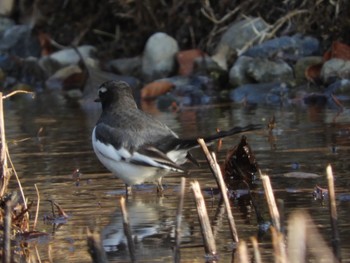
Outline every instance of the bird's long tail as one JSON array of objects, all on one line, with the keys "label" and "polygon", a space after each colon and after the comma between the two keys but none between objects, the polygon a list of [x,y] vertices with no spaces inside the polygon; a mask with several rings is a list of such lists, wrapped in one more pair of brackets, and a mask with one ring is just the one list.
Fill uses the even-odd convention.
[{"label": "bird's long tail", "polygon": [[[220,131],[214,134],[203,138],[206,143],[209,143],[214,141],[215,140],[240,133],[250,131],[263,129],[263,125],[260,125],[252,124],[242,127],[235,127],[229,130],[225,131]],[[197,146],[198,145],[197,138],[191,138],[189,139],[181,139],[181,140],[178,145],[178,149],[189,149]]]}]

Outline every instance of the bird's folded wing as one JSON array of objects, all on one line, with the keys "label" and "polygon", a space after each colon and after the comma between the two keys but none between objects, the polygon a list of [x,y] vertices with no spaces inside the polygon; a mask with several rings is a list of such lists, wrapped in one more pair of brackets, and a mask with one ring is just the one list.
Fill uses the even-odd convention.
[{"label": "bird's folded wing", "polygon": [[171,160],[170,160],[168,156],[156,148],[152,146],[143,146],[134,153],[131,159],[131,162],[136,163],[142,164],[142,165],[159,167],[179,172],[184,172],[184,169],[180,166],[175,163]]},{"label": "bird's folded wing", "polygon": [[100,153],[107,158],[117,161],[123,161],[139,165],[158,168],[166,169],[175,171],[180,172],[184,172],[184,169],[171,160],[168,156],[161,151],[155,147],[150,145],[145,145],[138,147],[130,147],[128,143],[124,142],[129,138],[126,138],[122,134],[118,134],[119,129],[115,129],[110,126],[102,124],[100,124],[95,127],[94,133],[96,140],[95,146]]}]

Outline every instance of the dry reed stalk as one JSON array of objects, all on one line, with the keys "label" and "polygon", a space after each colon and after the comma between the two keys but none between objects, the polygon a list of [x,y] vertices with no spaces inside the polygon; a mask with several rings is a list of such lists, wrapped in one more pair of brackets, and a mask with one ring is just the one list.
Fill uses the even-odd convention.
[{"label": "dry reed stalk", "polygon": [[288,232],[287,247],[288,257],[289,263],[304,263],[306,256],[306,247],[307,223],[304,216],[300,213],[293,213],[290,217],[288,221]]},{"label": "dry reed stalk", "polygon": [[[7,150],[7,157],[10,164],[13,172],[16,178],[17,182],[21,195],[24,205],[24,208],[27,209],[27,204],[26,200],[21,183],[19,179],[18,175],[14,166],[12,162],[12,160],[9,154],[8,148]],[[29,214],[28,217],[29,219]]]},{"label": "dry reed stalk", "polygon": [[131,262],[136,262],[136,258],[134,242],[133,242],[131,230],[129,222],[128,214],[125,203],[125,198],[121,196],[120,200],[121,212],[122,210],[123,225],[124,233],[127,239],[128,248],[130,256]]},{"label": "dry reed stalk", "polygon": [[309,214],[303,211],[299,210],[292,213],[288,220],[288,259],[290,263],[294,263],[305,262],[306,248],[308,248],[308,253],[314,258],[314,262],[318,263],[327,262],[338,262],[338,261],[333,254],[331,249],[327,245],[314,223]]},{"label": "dry reed stalk", "polygon": [[256,237],[252,237],[250,238],[253,246],[254,257],[254,261],[252,262],[258,263],[262,263],[260,250],[259,249],[258,242]]},{"label": "dry reed stalk", "polygon": [[41,259],[37,246],[35,245],[34,247],[35,249],[37,262],[41,263],[42,262]]},{"label": "dry reed stalk", "polygon": [[182,177],[181,176],[181,181],[180,188],[178,205],[176,219],[175,238],[174,260],[175,263],[181,262],[180,246],[181,242],[181,233],[182,213],[184,201],[185,187],[186,182],[186,178]]},{"label": "dry reed stalk", "polygon": [[331,165],[328,165],[326,169],[327,173],[328,188],[329,196],[329,202],[330,218],[332,230],[332,242],[333,252],[338,261],[341,261],[340,240],[338,226],[338,219],[336,205],[336,201],[334,185],[334,178]]},{"label": "dry reed stalk", "polygon": [[191,182],[192,189],[194,194],[196,203],[197,211],[201,228],[201,232],[203,237],[205,251],[208,256],[211,257],[215,257],[217,252],[216,247],[216,245],[212,230],[205,203],[198,181],[193,181],[195,182]]},{"label": "dry reed stalk", "polygon": [[40,194],[36,184],[34,184],[36,190],[37,196],[37,201],[36,212],[34,221],[33,226],[33,230],[37,229],[36,228],[38,217],[40,205]]},{"label": "dry reed stalk", "polygon": [[0,125],[1,151],[0,155],[1,169],[1,180],[0,197],[3,197],[7,189],[8,184],[10,175],[9,174],[7,164],[7,156],[6,158],[7,146],[6,142],[5,129],[4,118],[3,101],[2,97],[3,95],[1,91],[0,94]]},{"label": "dry reed stalk", "polygon": [[[108,262],[106,254],[102,246],[101,241],[100,235],[98,233],[94,231],[92,233],[88,228],[87,231],[87,241],[88,251],[92,259],[93,263],[106,263]],[[50,262],[51,261],[52,263],[52,258],[49,253]]]},{"label": "dry reed stalk", "polygon": [[241,263],[248,263],[250,262],[249,259],[247,247],[247,245],[245,241],[241,240],[238,244],[238,248],[234,262]]},{"label": "dry reed stalk", "polygon": [[11,233],[12,217],[12,213],[13,203],[12,199],[11,199],[6,202],[5,207],[4,229],[3,246],[3,257],[2,262],[5,263],[10,263],[11,261]]},{"label": "dry reed stalk", "polygon": [[232,238],[235,242],[236,243],[240,242],[239,241],[238,235],[233,215],[232,214],[230,203],[227,194],[227,190],[222,174],[220,167],[216,161],[216,157],[214,153],[211,155],[203,139],[199,138],[198,142],[202,148],[203,151],[210,166],[212,173],[213,173],[223,198],[227,214],[229,224],[231,232]]},{"label": "dry reed stalk", "polygon": [[284,200],[280,199],[277,199],[277,208],[279,212],[280,218],[280,232],[284,234],[285,234],[285,225],[284,223],[285,219],[285,215]]},{"label": "dry reed stalk", "polygon": [[266,197],[268,206],[269,208],[270,215],[272,219],[272,223],[276,230],[280,232],[281,231],[280,222],[280,218],[279,211],[278,211],[275,199],[270,180],[269,176],[265,175],[261,175],[261,179],[263,183],[263,185],[265,192]]},{"label": "dry reed stalk", "polygon": [[50,263],[51,263],[55,262],[53,261],[52,250],[52,246],[50,243],[48,246],[48,259]]},{"label": "dry reed stalk", "polygon": [[[3,104],[4,99],[6,99],[16,94],[21,93],[25,93],[25,94],[29,93],[34,94],[34,93],[22,90],[16,90],[18,91],[11,92],[11,93],[4,96],[2,92],[0,92],[0,127],[1,149],[0,157],[1,169],[0,167],[1,171],[0,193],[0,197],[3,197],[7,189],[8,184],[10,177],[10,173],[8,168],[7,159],[8,153],[6,140],[5,131],[4,113]],[[23,201],[24,199],[25,201],[24,196],[22,191]],[[25,203],[25,207],[26,209],[26,205]]]},{"label": "dry reed stalk", "polygon": [[287,263],[286,249],[284,240],[284,236],[281,232],[277,231],[274,227],[271,227],[272,239],[273,243],[274,253],[275,263]]}]

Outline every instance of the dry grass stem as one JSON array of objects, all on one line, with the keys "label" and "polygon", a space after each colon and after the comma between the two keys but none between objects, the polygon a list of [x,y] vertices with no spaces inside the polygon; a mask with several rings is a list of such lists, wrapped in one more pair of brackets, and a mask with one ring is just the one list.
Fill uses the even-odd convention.
[{"label": "dry grass stem", "polygon": [[201,232],[203,237],[204,245],[206,254],[209,256],[216,256],[217,251],[216,247],[215,238],[214,238],[212,230],[205,203],[198,181],[193,181],[195,182],[191,182],[192,189],[194,194],[196,203],[197,211],[201,228]]},{"label": "dry grass stem", "polygon": [[20,191],[24,206],[25,209],[27,209],[27,203],[22,186],[17,173],[15,168],[12,162],[12,160],[10,156],[8,149],[7,152],[7,157],[12,169],[12,171],[14,174],[16,178],[18,186]]},{"label": "dry grass stem", "polygon": [[237,244],[239,241],[238,235],[233,215],[232,214],[230,203],[227,194],[227,189],[224,181],[223,178],[220,167],[218,164],[214,153],[211,155],[203,139],[199,138],[198,141],[203,151],[210,166],[212,172],[216,180],[218,186],[221,192],[224,202],[227,214],[229,224],[231,232],[232,238]]},{"label": "dry grass stem", "polygon": [[[87,231],[87,241],[88,251],[92,259],[92,262],[95,263],[106,263],[108,262],[107,257],[102,245],[100,235],[96,232],[95,231],[91,232],[88,228]],[[52,258],[51,261],[52,263]]]},{"label": "dry grass stem", "polygon": [[36,190],[37,196],[37,201],[36,212],[34,221],[33,226],[33,230],[36,230],[36,228],[38,217],[40,205],[40,194],[36,184],[34,184]]},{"label": "dry grass stem", "polygon": [[331,249],[327,245],[314,223],[309,214],[303,211],[299,210],[292,213],[288,221],[288,258],[290,263],[299,263],[305,262],[306,252],[306,248],[308,248],[308,252],[307,254],[312,256],[314,260],[313,262],[332,262],[334,263],[338,261],[333,254]]},{"label": "dry grass stem", "polygon": [[241,240],[238,244],[238,252],[237,250],[236,258],[234,262],[239,263],[248,263],[250,262],[249,259],[247,247],[247,245],[245,241]]},{"label": "dry grass stem", "polygon": [[34,247],[35,249],[37,262],[41,263],[42,262],[40,256],[37,246],[35,245]]},{"label": "dry grass stem", "polygon": [[251,241],[253,246],[254,260],[255,263],[262,263],[260,250],[259,249],[258,242],[256,237],[251,237]]},{"label": "dry grass stem", "polygon": [[237,244],[239,241],[238,235],[235,222],[234,219],[231,209],[230,203],[227,194],[227,190],[222,174],[219,164],[217,162],[215,153],[212,153],[213,158],[215,162],[217,175],[220,186],[220,188],[224,202],[228,219],[229,224],[231,232],[232,238]]},{"label": "dry grass stem", "polygon": [[284,240],[284,236],[281,232],[277,231],[274,227],[271,227],[272,239],[273,246],[274,250],[274,255],[275,263],[287,263],[286,249]]},{"label": "dry grass stem", "polygon": [[261,175],[261,180],[262,180],[266,198],[269,209],[270,215],[271,216],[273,225],[276,229],[276,230],[280,232],[281,231],[280,222],[280,218],[279,211],[278,211],[274,195],[269,176],[265,175]]},{"label": "dry grass stem", "polygon": [[3,245],[3,257],[2,262],[5,263],[10,263],[11,261],[11,234],[12,218],[12,214],[13,202],[12,198],[6,202],[5,207],[5,216],[3,224],[4,222]]},{"label": "dry grass stem", "polygon": [[[8,171],[7,160],[6,156],[7,148],[5,132],[4,116],[3,105],[3,99],[0,99],[0,123],[1,151],[0,155],[1,169],[1,173],[0,197],[3,197],[7,189],[7,187],[9,180],[10,175]],[[2,98],[2,92],[0,92],[0,98]]]},{"label": "dry grass stem", "polygon": [[336,258],[340,261],[341,261],[340,240],[338,226],[338,218],[336,206],[336,201],[334,185],[334,178],[331,165],[328,165],[326,169],[327,173],[328,188],[329,196],[329,200],[330,218],[332,230],[332,242],[333,252]]}]

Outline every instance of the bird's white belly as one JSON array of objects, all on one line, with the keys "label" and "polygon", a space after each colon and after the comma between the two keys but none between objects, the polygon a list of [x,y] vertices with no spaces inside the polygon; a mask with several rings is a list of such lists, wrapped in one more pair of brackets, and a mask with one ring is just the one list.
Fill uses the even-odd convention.
[{"label": "bird's white belly", "polygon": [[149,166],[136,165],[127,161],[127,160],[133,156],[129,152],[123,149],[116,150],[112,145],[108,145],[104,144],[96,139],[95,134],[95,128],[92,135],[92,142],[94,151],[96,155],[102,164],[117,177],[123,181],[124,183],[129,185],[140,184],[146,182],[154,182],[158,179],[164,175],[167,170]]},{"label": "bird's white belly", "polygon": [[103,165],[117,177],[120,179],[126,184],[130,185],[139,184],[146,182],[153,182],[157,180],[163,174],[160,170],[156,168],[137,165],[134,165],[130,163],[122,161],[116,161],[105,158],[98,153],[96,154]]}]

